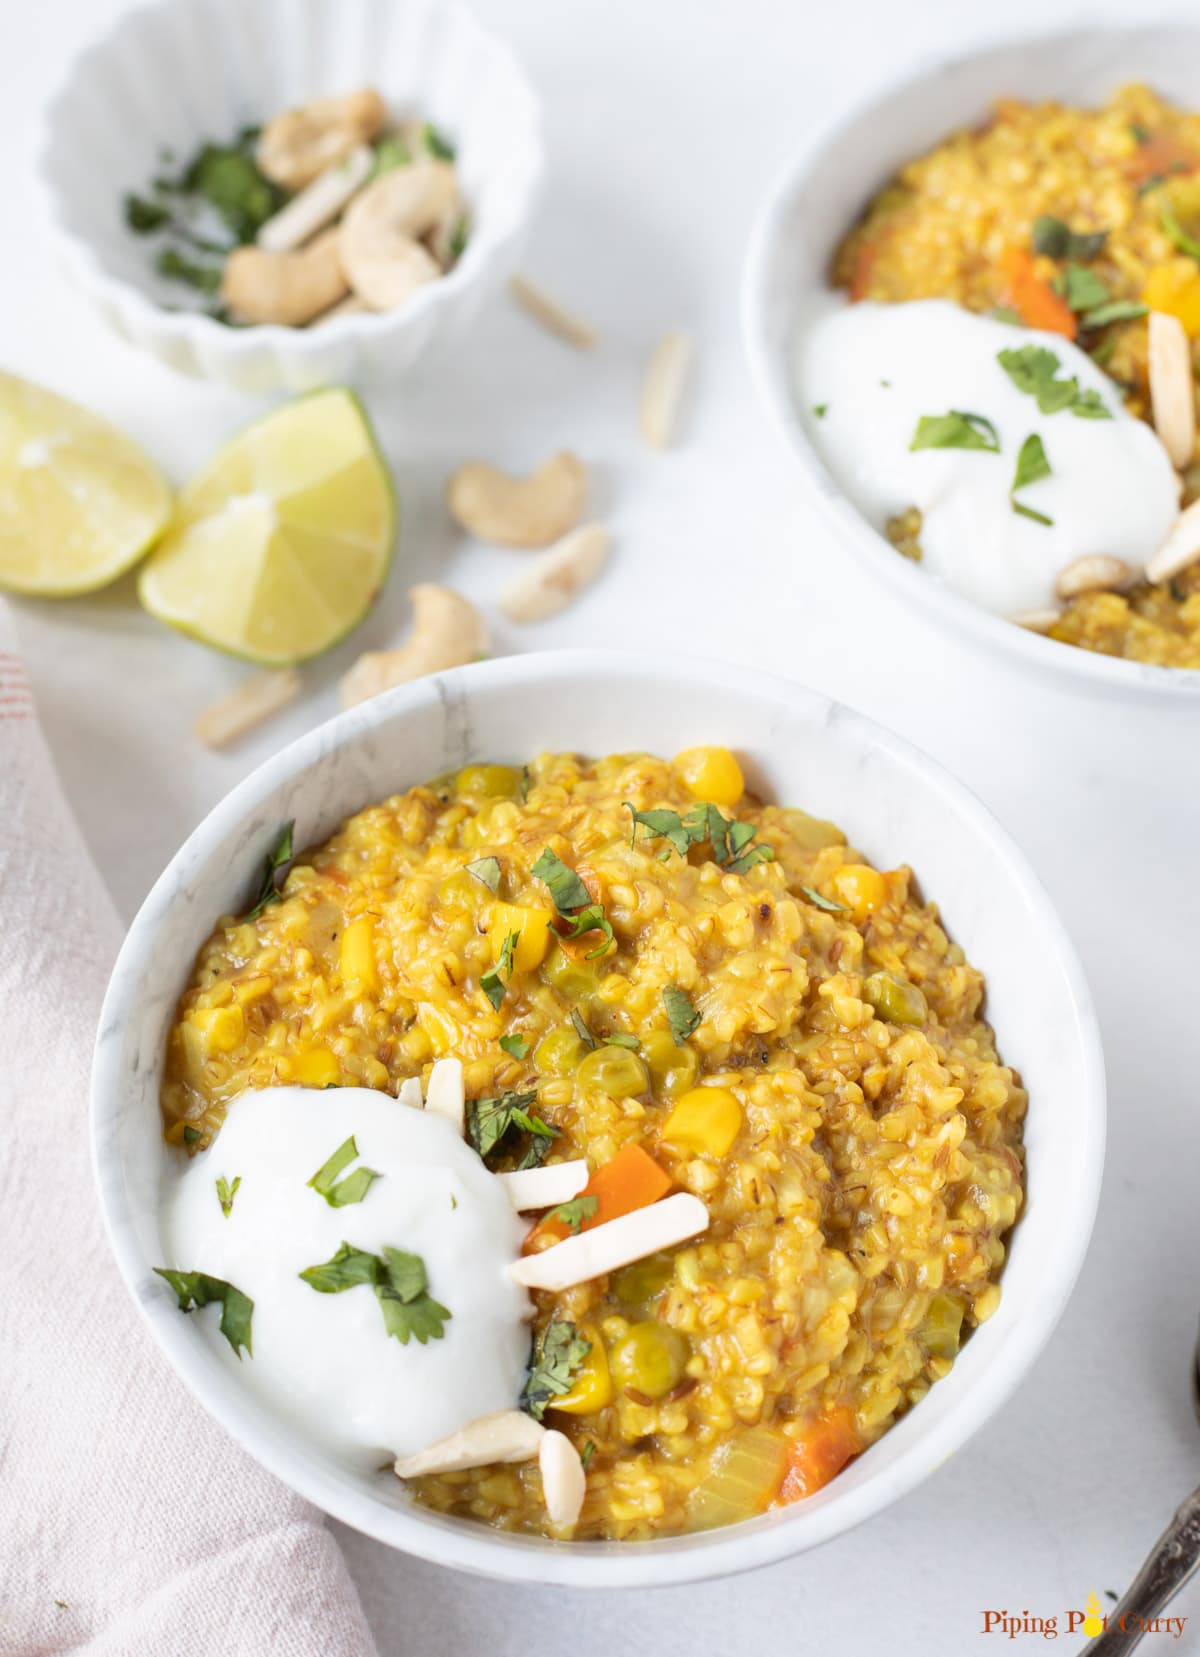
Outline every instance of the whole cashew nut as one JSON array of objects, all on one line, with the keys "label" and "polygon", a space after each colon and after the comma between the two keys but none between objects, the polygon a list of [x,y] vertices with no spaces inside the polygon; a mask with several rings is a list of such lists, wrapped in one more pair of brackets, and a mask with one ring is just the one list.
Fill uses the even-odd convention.
[{"label": "whole cashew nut", "polygon": [[420,240],[436,228],[458,204],[457,182],[454,167],[445,161],[430,159],[395,168],[370,184],[351,202],[340,227],[342,266],[350,286],[375,310],[393,310],[405,303],[417,288],[441,275],[441,267]]},{"label": "whole cashew nut", "polygon": [[488,643],[487,628],[481,615],[468,600],[452,589],[425,582],[414,587],[409,594],[414,613],[413,627],[408,642],[397,650],[364,653],[342,679],[339,688],[342,707],[351,707],[397,685],[456,666],[464,665],[486,650]]},{"label": "whole cashew nut", "polygon": [[579,520],[586,502],[588,478],[586,467],[576,455],[564,450],[544,462],[527,479],[514,478],[485,462],[469,462],[453,473],[447,488],[447,503],[452,516],[466,531],[494,544],[516,547],[543,547],[561,538]]},{"label": "whole cashew nut", "polygon": [[389,119],[386,105],[376,90],[367,88],[345,95],[318,99],[273,118],[264,129],[257,145],[256,160],[261,171],[273,182],[290,191],[301,190],[359,146],[370,142],[384,129]]},{"label": "whole cashew nut", "polygon": [[295,252],[272,252],[250,244],[233,250],[226,261],[220,295],[224,304],[242,321],[252,324],[275,324],[300,327],[338,303],[349,291],[340,260],[338,231],[334,228]]}]

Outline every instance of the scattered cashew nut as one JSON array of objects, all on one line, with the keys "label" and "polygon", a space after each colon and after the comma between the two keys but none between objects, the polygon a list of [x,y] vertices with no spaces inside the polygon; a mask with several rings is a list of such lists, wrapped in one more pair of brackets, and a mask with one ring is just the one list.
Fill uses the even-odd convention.
[{"label": "scattered cashew nut", "polygon": [[359,146],[370,142],[385,128],[389,114],[383,100],[375,89],[365,88],[346,95],[317,99],[299,108],[274,117],[265,127],[257,145],[256,160],[261,171],[273,182],[290,191],[301,190]]},{"label": "scattered cashew nut", "polygon": [[351,202],[339,229],[342,264],[349,286],[375,310],[388,311],[403,305],[418,288],[442,275],[440,264],[420,242],[456,208],[458,200],[456,173],[450,162],[425,159],[394,169],[374,181]]},{"label": "scattered cashew nut", "polygon": [[411,1479],[430,1474],[454,1471],[501,1462],[523,1462],[536,1458],[546,1430],[530,1416],[518,1410],[505,1410],[483,1416],[425,1449],[412,1455],[397,1458],[394,1465],[397,1477]]},{"label": "scattered cashew nut", "polygon": [[640,429],[645,442],[651,449],[662,450],[669,446],[677,426],[678,413],[693,355],[693,342],[690,336],[680,331],[672,331],[660,340],[649,360],[642,387],[639,412]]},{"label": "scattered cashew nut", "polygon": [[1176,470],[1182,470],[1194,458],[1196,421],[1190,346],[1182,323],[1173,315],[1151,311],[1148,324],[1148,351],[1149,379],[1154,426]]},{"label": "scattered cashew nut", "polygon": [[339,688],[342,707],[351,707],[395,686],[437,672],[465,664],[487,649],[488,635],[482,616],[466,598],[449,588],[425,582],[414,587],[409,594],[414,613],[413,627],[408,642],[396,650],[364,653],[343,678]]},{"label": "scattered cashew nut", "polygon": [[527,478],[514,478],[485,462],[470,462],[459,468],[448,481],[447,496],[448,509],[461,527],[483,540],[510,547],[544,547],[560,538],[577,523],[586,502],[588,475],[582,460],[564,450],[543,463]]},{"label": "scattered cashew nut", "polygon": [[294,252],[272,252],[254,245],[235,248],[226,261],[221,288],[221,300],[242,321],[252,324],[304,325],[339,302],[349,291],[340,260],[337,229],[325,232],[307,246]]},{"label": "scattered cashew nut", "polygon": [[1189,505],[1178,517],[1163,544],[1147,562],[1145,575],[1153,582],[1165,582],[1200,558],[1200,500]]},{"label": "scattered cashew nut", "polygon": [[612,539],[604,525],[593,523],[577,527],[533,561],[504,591],[499,605],[508,619],[517,623],[528,623],[549,618],[567,606],[578,592],[597,577],[607,560]]},{"label": "scattered cashew nut", "polygon": [[1110,555],[1085,555],[1074,560],[1059,573],[1055,587],[1056,595],[1063,600],[1094,591],[1119,591],[1133,584],[1137,577],[1138,571],[1124,560]]}]

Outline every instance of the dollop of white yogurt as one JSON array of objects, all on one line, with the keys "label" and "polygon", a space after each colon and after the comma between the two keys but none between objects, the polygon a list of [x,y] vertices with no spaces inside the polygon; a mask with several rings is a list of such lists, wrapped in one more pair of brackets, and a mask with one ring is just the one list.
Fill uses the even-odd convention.
[{"label": "dollop of white yogurt", "polygon": [[[238,1359],[218,1331],[218,1309],[192,1312],[221,1357],[285,1421],[360,1470],[372,1470],[399,1454],[413,1454],[486,1413],[517,1408],[530,1354],[531,1301],[505,1270],[518,1256],[525,1231],[503,1187],[445,1117],[401,1104],[387,1094],[356,1088],[320,1091],[285,1087],[244,1093],[233,1101],[214,1145],[165,1177],[163,1233],[170,1266],[224,1278],[253,1299],[252,1354]],[[333,1294],[316,1292],[299,1272],[331,1259],[343,1241],[372,1254],[390,1247],[421,1256],[432,1297],[452,1313],[441,1339],[403,1344],[387,1334],[378,1300],[368,1284]],[[347,1172],[364,1165],[379,1172],[362,1201],[334,1208],[307,1183],[350,1135],[360,1153]],[[217,1179],[241,1180],[226,1217],[217,1193]]]},{"label": "dollop of white yogurt", "polygon": [[[1139,569],[1161,544],[1179,512],[1179,485],[1165,450],[1150,426],[1126,412],[1116,386],[1086,354],[1064,338],[974,314],[949,301],[927,300],[896,304],[836,300],[815,315],[799,337],[795,370],[798,393],[811,439],[843,492],[876,527],[914,506],[921,512],[922,569],[967,599],[1000,615],[1014,616],[1054,606],[1056,576],[1075,559],[1088,554],[1112,554]],[[1066,410],[1043,415],[1034,396],[1020,390],[997,360],[1000,351],[1045,347],[1059,359],[1058,374],[1098,393],[1112,419],[1081,418]],[[910,450],[921,416],[941,416],[952,410],[983,416],[998,433],[1000,453],[958,448]],[[1012,489],[1019,452],[1031,433],[1041,438],[1052,475],[1018,491],[1017,499],[1053,521],[1039,524],[1013,510]]]}]

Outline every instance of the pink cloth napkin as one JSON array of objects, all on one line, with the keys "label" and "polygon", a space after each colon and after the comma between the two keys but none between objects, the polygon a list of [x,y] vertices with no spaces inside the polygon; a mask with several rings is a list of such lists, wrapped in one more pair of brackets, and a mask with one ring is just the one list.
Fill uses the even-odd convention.
[{"label": "pink cloth napkin", "polygon": [[158,1352],[130,1302],[109,1254],[92,1185],[86,1104],[92,1043],[105,983],[120,937],[118,921],[63,798],[38,727],[30,689],[0,609],[0,1361],[0,1653],[10,1657],[65,1651],[108,1657],[369,1657],[376,1650],[343,1559],[319,1514],[251,1462],[192,1401]]}]

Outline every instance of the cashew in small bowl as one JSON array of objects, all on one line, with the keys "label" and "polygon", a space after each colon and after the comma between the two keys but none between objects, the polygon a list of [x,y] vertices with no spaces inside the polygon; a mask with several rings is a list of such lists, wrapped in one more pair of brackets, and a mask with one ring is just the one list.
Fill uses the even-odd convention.
[{"label": "cashew in small bowl", "polygon": [[377,90],[366,88],[346,95],[317,99],[299,108],[280,114],[267,123],[257,146],[256,161],[264,176],[289,191],[301,190],[359,146],[370,142],[383,130],[389,120],[386,105]]},{"label": "cashew in small bowl", "polygon": [[376,311],[394,310],[406,302],[419,286],[442,275],[439,263],[421,243],[457,206],[458,196],[455,168],[446,161],[426,159],[395,168],[374,181],[351,202],[340,228],[342,265],[350,286]]},{"label": "cashew in small bowl", "polygon": [[407,643],[396,650],[364,653],[341,680],[339,690],[342,707],[351,707],[395,686],[437,672],[468,663],[487,649],[488,633],[482,616],[468,600],[452,589],[425,582],[414,587],[409,594],[414,613],[413,627]]},{"label": "cashew in small bowl", "polygon": [[587,499],[588,471],[578,456],[564,450],[544,462],[527,478],[514,478],[486,462],[469,462],[453,473],[446,490],[449,511],[462,528],[483,540],[510,547],[543,547],[559,539],[579,521]]},{"label": "cashew in small bowl", "polygon": [[256,246],[237,247],[226,260],[221,287],[222,302],[244,323],[301,326],[335,306],[349,291],[341,263],[338,232],[335,228],[320,235],[307,246],[293,252],[272,252]]}]

